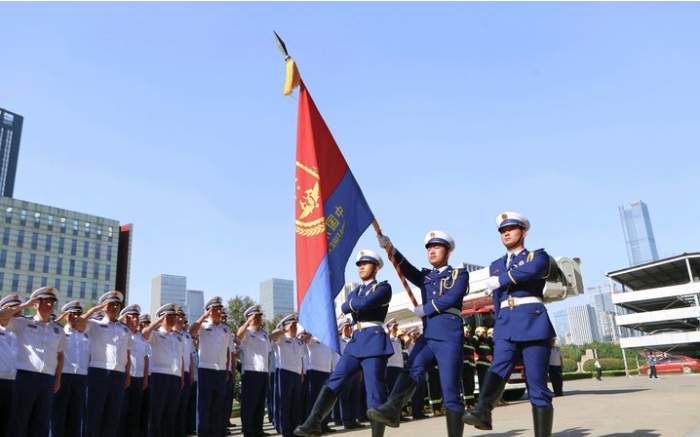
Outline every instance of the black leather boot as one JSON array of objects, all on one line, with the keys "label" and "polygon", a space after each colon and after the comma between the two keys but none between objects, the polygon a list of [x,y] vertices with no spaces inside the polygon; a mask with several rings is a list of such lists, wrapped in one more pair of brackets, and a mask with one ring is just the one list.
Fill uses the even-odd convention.
[{"label": "black leather boot", "polygon": [[384,435],[385,428],[385,424],[374,421],[372,421],[371,424],[371,436],[374,437],[383,437]]},{"label": "black leather boot", "polygon": [[533,420],[535,432],[535,437],[550,437],[552,432],[553,418],[553,407],[537,407],[533,406],[532,409]]},{"label": "black leather boot", "polygon": [[462,419],[462,413],[449,410],[446,410],[446,415],[447,433],[448,437],[463,437],[463,431],[464,423]]},{"label": "black leather boot", "polygon": [[378,407],[370,409],[366,412],[369,418],[372,422],[378,422],[393,427],[399,427],[400,421],[401,410],[403,406],[411,397],[416,388],[416,383],[410,377],[406,371],[400,375],[395,384],[387,402]]},{"label": "black leather boot", "polygon": [[463,422],[476,428],[482,430],[492,430],[492,419],[491,412],[501,397],[506,384],[506,381],[498,375],[490,371],[486,373],[484,386],[479,388],[479,396],[478,403],[475,409],[464,413],[463,416]]},{"label": "black leather boot", "polygon": [[315,402],[309,415],[304,423],[296,427],[294,431],[294,435],[299,436],[316,437],[322,435],[322,427],[321,423],[326,416],[330,413],[337,399],[336,393],[328,387],[323,386]]}]

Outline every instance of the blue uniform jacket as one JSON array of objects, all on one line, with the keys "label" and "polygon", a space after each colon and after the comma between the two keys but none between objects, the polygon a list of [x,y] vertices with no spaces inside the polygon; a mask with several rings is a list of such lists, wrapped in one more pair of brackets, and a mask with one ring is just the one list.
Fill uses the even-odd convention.
[{"label": "blue uniform jacket", "polygon": [[463,335],[463,321],[461,315],[463,300],[468,292],[469,280],[469,275],[466,269],[448,266],[441,273],[436,269],[429,269],[423,268],[419,270],[407,261],[403,255],[397,249],[395,256],[403,274],[409,281],[420,288],[425,316],[423,320],[423,336],[428,339],[457,341],[461,346]]},{"label": "blue uniform jacket", "polygon": [[[392,295],[391,285],[385,281],[378,283],[374,281],[366,285],[361,285],[348,294],[346,300],[341,307],[343,314],[352,314],[354,323],[373,322],[384,323]],[[351,340],[346,346],[344,352],[358,358],[389,356],[394,353],[392,344],[382,325],[369,327],[354,331]]]},{"label": "blue uniform jacket", "polygon": [[490,276],[498,276],[501,287],[493,291],[494,308],[496,319],[494,330],[494,339],[504,339],[512,341],[532,341],[549,339],[556,336],[545,307],[542,303],[523,304],[512,308],[500,308],[501,302],[508,301],[508,296],[519,297],[535,296],[543,299],[543,291],[550,268],[550,259],[548,254],[542,249],[531,252],[525,249],[513,257],[510,269],[506,266],[507,254],[490,264]]}]

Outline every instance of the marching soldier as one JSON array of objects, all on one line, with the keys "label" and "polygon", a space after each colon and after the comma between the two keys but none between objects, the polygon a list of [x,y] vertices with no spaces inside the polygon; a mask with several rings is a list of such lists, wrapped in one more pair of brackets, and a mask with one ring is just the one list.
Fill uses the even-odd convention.
[{"label": "marching soldier", "polygon": [[294,429],[299,423],[303,412],[303,384],[302,379],[305,350],[304,344],[297,337],[297,314],[290,314],[282,319],[277,325],[271,336],[273,340],[273,346],[276,350],[277,362],[275,396],[276,394],[275,405],[276,428],[283,437],[292,437]]},{"label": "marching soldier", "polygon": [[82,303],[77,299],[64,305],[61,309],[62,313],[58,320],[68,319],[64,329],[65,334],[64,359],[60,388],[54,395],[52,413],[51,437],[80,436],[85,416],[85,398],[87,390],[87,378],[90,348],[89,339],[83,331],[85,326],[79,321],[83,311]]},{"label": "marching soldier", "polygon": [[246,320],[237,331],[237,337],[240,344],[239,348],[241,356],[241,416],[244,437],[257,437],[263,433],[263,423],[268,377],[268,355],[271,349],[270,336],[263,330],[262,319],[262,312],[259,305],[255,305],[248,308],[244,313]]},{"label": "marching soldier", "polygon": [[194,395],[192,391],[194,374],[192,366],[192,352],[194,347],[191,335],[186,328],[187,322],[187,317],[182,307],[178,307],[174,329],[174,333],[180,338],[183,348],[183,374],[184,372],[183,382],[176,414],[176,436],[184,437],[187,435],[188,407],[192,396]]},{"label": "marching soldier", "polygon": [[[0,324],[5,325],[7,330],[15,334],[17,341],[17,355],[15,384],[9,426],[10,433],[14,436],[49,436],[52,401],[53,394],[60,388],[63,363],[63,354],[65,335],[60,325],[49,320],[57,301],[55,288],[43,287],[33,292],[27,302],[18,305],[8,306],[0,311]],[[23,310],[32,306],[36,312],[34,318],[14,317]]]},{"label": "marching soldier", "polygon": [[[372,250],[360,250],[356,258],[356,264],[362,284],[348,295],[341,308],[343,314],[352,314],[354,325],[354,332],[334,370],[315,402],[311,412],[304,423],[295,430],[295,435],[308,436],[317,436],[321,434],[321,423],[331,410],[342,388],[359,372],[363,372],[368,408],[374,408],[386,401],[386,388],[385,381],[387,360],[394,352],[388,336],[384,330],[384,322],[392,295],[391,287],[386,281],[376,282],[376,275],[383,265],[383,260]],[[372,437],[382,437],[384,433],[384,424],[373,419],[372,424]]]},{"label": "marching soldier", "polygon": [[141,429],[141,416],[142,408],[150,408],[150,405],[144,405],[144,392],[148,386],[149,370],[149,358],[151,354],[151,347],[139,330],[141,318],[139,305],[134,304],[126,307],[120,312],[119,319],[126,325],[130,332],[132,345],[130,351],[130,367],[131,383],[126,389],[122,406],[122,416],[119,428],[120,437],[143,436]]},{"label": "marching soldier", "polygon": [[[305,397],[305,408],[302,417],[302,419],[311,412],[312,407],[322,388],[330,376],[333,368],[334,354],[331,349],[309,333],[305,332],[302,337],[302,341],[305,343],[306,353],[305,379],[307,391]],[[322,423],[322,434],[336,432],[328,426],[328,422],[329,416]]]},{"label": "marching soldier", "polygon": [[476,352],[475,343],[471,334],[471,325],[466,324],[464,328],[463,359],[463,398],[467,409],[471,409],[474,405],[475,398],[474,393],[476,361]]},{"label": "marching soldier", "polygon": [[543,249],[531,252],[524,248],[524,241],[530,226],[529,220],[520,214],[512,212],[503,212],[497,218],[498,230],[501,236],[501,241],[507,249],[507,254],[493,262],[490,267],[490,275],[487,287],[492,290],[496,318],[493,361],[480,392],[478,405],[473,411],[464,413],[464,422],[480,429],[492,429],[491,412],[503,391],[514,365],[522,356],[532,410],[536,437],[550,437],[553,418],[552,395],[547,386],[546,379],[550,350],[550,340],[556,336],[542,300],[545,283],[550,271],[550,258]]},{"label": "marching soldier", "polygon": [[148,327],[151,323],[151,319],[149,314],[141,314],[138,319],[138,329],[140,341],[142,341],[146,344],[147,348],[143,371],[144,376],[143,385],[144,388],[142,396],[141,409],[139,415],[139,431],[137,435],[141,437],[146,437],[148,434],[148,421],[150,409],[150,390],[148,380],[149,382],[150,372],[149,363],[151,354],[152,354],[150,346],[145,340],[142,333],[144,329]]},{"label": "marching soldier", "polygon": [[465,268],[452,268],[448,263],[450,253],[454,250],[455,244],[451,236],[441,231],[431,231],[424,237],[428,260],[434,269],[417,269],[394,247],[388,237],[379,234],[378,238],[381,246],[393,254],[406,278],[421,289],[422,304],[414,308],[415,315],[423,319],[423,334],[416,344],[409,359],[409,372],[402,374],[392,392],[388,402],[376,409],[369,409],[370,417],[394,427],[399,425],[401,408],[414,392],[416,385],[420,383],[427,368],[436,362],[438,366],[449,437],[462,436],[463,424],[461,418],[464,408],[459,388],[462,377],[462,354],[463,324],[461,313],[464,296],[468,293],[469,275]]},{"label": "marching soldier", "polygon": [[150,365],[151,374],[150,378],[151,396],[150,400],[149,437],[175,436],[177,410],[179,401],[180,391],[183,385],[184,374],[183,365],[183,342],[179,335],[174,332],[178,307],[174,304],[165,304],[158,309],[156,313],[157,320],[153,322],[143,330],[143,336],[150,345],[152,350],[152,355]]},{"label": "marching soldier", "polygon": [[[98,305],[85,312],[80,318],[80,325],[85,324],[85,331],[90,342],[90,362],[88,367],[87,420],[86,433],[87,437],[114,437],[117,433],[125,389],[130,383],[130,361],[131,335],[127,327],[117,320],[123,305],[123,294],[118,291],[110,291],[103,294],[98,300]],[[100,320],[92,318],[99,313],[105,313]]]},{"label": "marching soldier", "polygon": [[486,375],[491,365],[492,348],[487,336],[487,328],[480,326],[475,329],[475,335],[473,339],[476,346],[476,360],[477,373],[479,384],[479,393],[481,395],[485,382]]},{"label": "marching soldier", "polygon": [[227,355],[230,333],[228,326],[222,322],[222,315],[223,305],[221,297],[217,296],[206,302],[205,311],[190,327],[190,334],[199,338],[198,397],[198,437],[218,437],[223,436],[225,432],[223,428],[224,390],[228,362]]},{"label": "marching soldier", "polygon": [[[8,428],[12,403],[16,373],[17,347],[17,340],[15,334],[4,326],[5,322],[0,325],[0,437],[6,437],[8,434]],[[7,308],[13,308],[23,303],[17,294],[11,294],[0,299],[0,311]]]}]

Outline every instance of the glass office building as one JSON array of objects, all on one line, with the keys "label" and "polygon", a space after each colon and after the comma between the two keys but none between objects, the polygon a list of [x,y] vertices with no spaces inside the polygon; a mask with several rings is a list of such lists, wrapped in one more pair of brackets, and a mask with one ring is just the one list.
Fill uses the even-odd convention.
[{"label": "glass office building", "polygon": [[0,212],[2,216],[2,228],[0,232],[0,295],[16,292],[26,298],[36,289],[42,286],[53,286],[59,290],[59,305],[74,299],[80,299],[91,307],[103,292],[114,289],[117,275],[118,246],[120,226],[117,220],[110,219],[6,197],[0,197]]},{"label": "glass office building", "polygon": [[260,283],[260,297],[259,301],[264,314],[264,318],[268,320],[273,320],[277,317],[289,314],[295,311],[294,294],[294,282],[291,280],[273,278]]},{"label": "glass office building", "polygon": [[18,159],[23,120],[22,116],[0,108],[0,196],[12,197],[13,193]]},{"label": "glass office building", "polygon": [[619,210],[621,222],[624,234],[629,265],[635,265],[642,264],[659,259],[647,205],[641,201],[637,201],[632,203],[629,207],[620,206]]}]

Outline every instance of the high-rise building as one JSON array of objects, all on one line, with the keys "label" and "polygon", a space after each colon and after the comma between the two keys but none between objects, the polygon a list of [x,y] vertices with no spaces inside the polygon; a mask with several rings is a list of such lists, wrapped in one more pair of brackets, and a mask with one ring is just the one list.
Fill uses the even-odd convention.
[{"label": "high-rise building", "polygon": [[191,323],[201,316],[204,311],[204,292],[200,290],[194,290],[188,289],[186,292],[186,312],[188,319],[189,323]]},{"label": "high-rise building", "polygon": [[0,107],[0,195],[6,197],[12,197],[13,193],[19,152],[23,121],[23,117]]},{"label": "high-rise building", "polygon": [[120,265],[129,262],[129,257],[118,258],[120,225],[117,220],[72,211],[6,197],[0,197],[0,212],[3,216],[0,246],[0,295],[16,292],[26,297],[34,290],[42,286],[53,286],[59,290],[59,304],[75,299],[81,299],[88,306],[92,306],[103,292],[116,289],[128,295],[125,283],[117,284],[117,270],[128,270],[128,265]]},{"label": "high-rise building", "polygon": [[590,303],[594,310],[598,324],[598,329],[601,341],[612,341],[617,337],[614,322],[615,309],[612,302],[612,295],[609,286],[599,286],[586,288],[586,293],[589,297]]},{"label": "high-rise building", "polygon": [[260,283],[260,297],[259,301],[265,318],[269,320],[274,320],[277,316],[289,314],[295,311],[294,294],[294,282],[290,280],[272,278]]},{"label": "high-rise building", "polygon": [[562,344],[565,344],[567,336],[570,332],[567,309],[561,309],[551,312],[551,321],[554,326],[556,334]]},{"label": "high-rise building", "polygon": [[567,309],[568,318],[571,335],[571,343],[578,345],[586,344],[599,340],[598,328],[598,324],[595,313],[591,305],[585,304],[572,306]]},{"label": "high-rise building", "polygon": [[629,265],[635,265],[642,264],[659,259],[647,205],[640,200],[632,203],[629,207],[620,206],[619,211],[625,240]]},{"label": "high-rise building", "polygon": [[119,241],[117,259],[116,285],[115,289],[123,291],[125,295],[129,293],[130,269],[130,263],[133,232],[133,225],[131,224],[121,225],[119,229]]},{"label": "high-rise building", "polygon": [[186,308],[187,292],[187,284],[186,277],[173,275],[161,274],[152,279],[151,284],[150,310],[151,314],[156,314],[158,308],[167,303],[173,303]]}]

